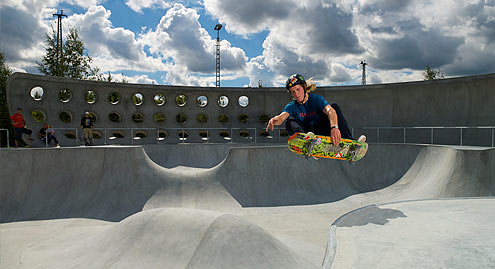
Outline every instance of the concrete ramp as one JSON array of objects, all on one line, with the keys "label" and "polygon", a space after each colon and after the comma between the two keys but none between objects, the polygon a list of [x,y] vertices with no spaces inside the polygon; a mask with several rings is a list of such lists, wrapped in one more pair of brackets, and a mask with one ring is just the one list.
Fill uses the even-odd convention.
[{"label": "concrete ramp", "polygon": [[[328,230],[332,222],[347,212],[370,205],[417,199],[434,199],[454,197],[482,197],[493,196],[495,192],[495,149],[477,149],[422,145],[371,144],[367,156],[353,165],[346,162],[330,160],[308,160],[289,151],[286,146],[246,147],[231,148],[223,159],[216,157],[199,167],[175,166],[171,155],[161,155],[158,148],[154,148],[154,159],[171,167],[166,168],[152,161],[141,146],[0,150],[0,210],[1,214],[0,267],[13,268],[31,267],[36,268],[102,268],[127,266],[131,267],[204,268],[310,268],[322,264],[327,243]],[[190,153],[188,164],[202,163],[203,156]]]},{"label": "concrete ramp", "polygon": [[353,195],[367,193],[378,198],[380,202],[411,199],[472,196],[489,196],[495,194],[495,150],[480,150],[456,149],[449,147],[410,145],[371,145],[368,155],[362,160],[352,165],[346,162],[329,160],[310,160],[289,152],[286,146],[232,148],[225,159],[213,168],[198,168],[186,167],[164,168],[151,161],[141,146],[16,150],[0,151],[0,157],[4,168],[0,172],[0,199],[2,211],[1,222],[76,217],[118,221],[142,210],[165,207],[182,207],[232,212],[244,207],[264,207],[320,204],[338,201]]},{"label": "concrete ramp", "polygon": [[212,178],[201,175],[208,174],[208,170],[195,168],[167,169],[157,165],[149,159],[141,147],[134,147],[108,147],[12,150],[0,151],[0,158],[2,165],[0,172],[0,194],[1,222],[64,218],[92,218],[113,221],[119,221],[142,210],[152,197],[169,193],[175,194],[164,201],[163,206],[204,208],[213,207],[224,209],[241,207],[218,183],[207,181]]}]

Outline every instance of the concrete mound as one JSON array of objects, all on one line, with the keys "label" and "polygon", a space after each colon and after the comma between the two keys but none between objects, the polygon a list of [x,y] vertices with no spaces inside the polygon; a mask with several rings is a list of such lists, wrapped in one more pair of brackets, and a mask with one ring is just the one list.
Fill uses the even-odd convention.
[{"label": "concrete mound", "polygon": [[[210,211],[191,209],[170,208],[149,210],[135,214],[84,240],[78,242],[64,241],[63,251],[56,253],[50,253],[46,251],[46,245],[53,245],[50,239],[37,245],[33,245],[23,252],[23,265],[29,268],[251,268],[255,264],[260,268],[315,268],[317,267],[299,256],[278,240],[259,227],[242,220],[236,216]],[[57,238],[52,241],[61,239]]]}]

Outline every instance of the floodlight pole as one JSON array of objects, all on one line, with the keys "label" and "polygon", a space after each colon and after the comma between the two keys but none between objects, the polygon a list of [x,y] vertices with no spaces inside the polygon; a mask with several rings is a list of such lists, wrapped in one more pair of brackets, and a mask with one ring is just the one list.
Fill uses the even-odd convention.
[{"label": "floodlight pole", "polygon": [[360,65],[362,65],[362,85],[366,85],[366,67],[367,63],[363,60],[364,61],[361,61]]},{"label": "floodlight pole", "polygon": [[63,14],[63,10],[61,10],[60,13],[54,14],[52,15],[58,17],[57,26],[57,39],[56,48],[57,72],[57,76],[63,75],[61,73],[61,71],[63,60],[63,51],[62,30],[62,21],[63,17],[67,17],[67,15]]},{"label": "floodlight pole", "polygon": [[221,30],[222,26],[222,24],[217,24],[214,29],[215,30],[217,31],[217,35],[216,52],[216,87],[220,87],[220,44],[219,31]]}]

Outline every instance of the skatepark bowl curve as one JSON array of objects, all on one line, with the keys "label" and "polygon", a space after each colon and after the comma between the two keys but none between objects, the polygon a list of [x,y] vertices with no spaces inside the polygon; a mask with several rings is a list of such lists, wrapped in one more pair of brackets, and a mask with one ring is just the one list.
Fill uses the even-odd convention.
[{"label": "skatepark bowl curve", "polygon": [[0,149],[0,201],[1,209],[0,244],[0,268],[365,268],[495,268],[495,179],[495,148],[399,144],[370,144],[367,157],[352,165],[343,161],[306,159],[289,151],[286,145],[196,144],[8,149]]}]

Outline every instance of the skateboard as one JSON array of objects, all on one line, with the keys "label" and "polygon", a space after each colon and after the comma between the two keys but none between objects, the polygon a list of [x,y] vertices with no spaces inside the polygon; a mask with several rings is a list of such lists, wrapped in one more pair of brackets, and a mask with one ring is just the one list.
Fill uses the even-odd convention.
[{"label": "skateboard", "polygon": [[338,146],[333,145],[331,137],[304,133],[296,133],[288,139],[288,146],[290,150],[296,153],[307,157],[328,158],[342,160],[347,160],[351,162],[357,161],[363,158],[367,152],[368,148],[368,143],[342,138]]}]

